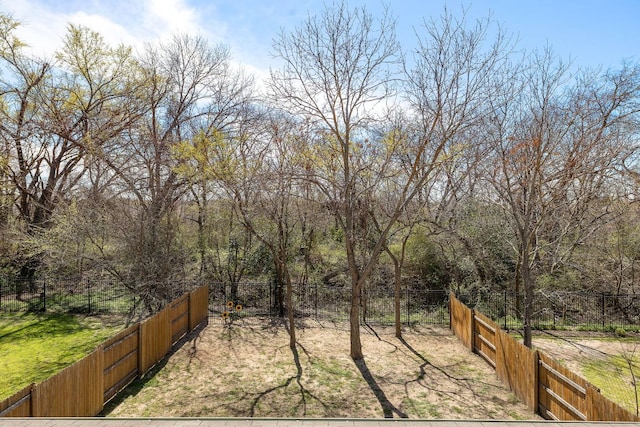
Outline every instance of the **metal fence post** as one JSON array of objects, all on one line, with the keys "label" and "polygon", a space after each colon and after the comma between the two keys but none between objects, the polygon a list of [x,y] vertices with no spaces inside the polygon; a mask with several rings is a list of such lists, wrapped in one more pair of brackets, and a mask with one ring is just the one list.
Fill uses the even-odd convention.
[{"label": "metal fence post", "polygon": [[410,301],[409,288],[407,285],[406,292],[406,296],[405,294],[406,300],[406,325],[409,326],[410,324]]},{"label": "metal fence post", "polygon": [[602,292],[601,297],[601,304],[602,322],[602,327],[604,331],[605,325],[605,302],[605,294],[606,293]]},{"label": "metal fence post", "polygon": [[318,286],[317,281],[314,281],[314,307],[315,319],[317,322],[318,318]]},{"label": "metal fence post", "polygon": [[47,280],[43,279],[42,284],[43,284],[42,301],[42,311],[45,312],[46,312],[47,307],[46,302],[46,296],[47,298],[46,291],[46,281]]},{"label": "metal fence post", "polygon": [[504,329],[505,331],[508,330],[507,323],[507,316],[508,312],[507,301],[507,291],[506,289],[502,292],[504,292],[503,303],[504,301]]},{"label": "metal fence post", "polygon": [[90,286],[90,282],[87,278],[87,283],[86,287],[87,293],[88,309],[88,313],[89,315],[92,311],[91,302],[91,293]]}]

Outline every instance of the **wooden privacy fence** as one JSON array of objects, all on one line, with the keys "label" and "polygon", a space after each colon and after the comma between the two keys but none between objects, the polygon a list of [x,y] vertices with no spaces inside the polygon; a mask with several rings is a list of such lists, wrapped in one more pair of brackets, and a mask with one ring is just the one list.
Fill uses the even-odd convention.
[{"label": "wooden privacy fence", "polygon": [[57,374],[38,384],[32,384],[0,403],[0,417],[78,417],[95,416],[101,412],[105,404],[137,377],[142,375],[166,356],[176,342],[186,334],[208,319],[208,287],[204,286],[194,291],[186,294],[170,303],[166,308],[142,322],[131,326],[103,343],[90,354]]},{"label": "wooden privacy fence", "polygon": [[461,342],[472,351],[478,354],[494,368],[498,377],[534,412],[547,419],[567,421],[640,421],[640,418],[603,396],[597,388],[578,375],[572,372],[539,350],[532,350],[504,332],[498,325],[486,316],[467,307],[452,294],[449,298],[451,322],[451,328]]}]

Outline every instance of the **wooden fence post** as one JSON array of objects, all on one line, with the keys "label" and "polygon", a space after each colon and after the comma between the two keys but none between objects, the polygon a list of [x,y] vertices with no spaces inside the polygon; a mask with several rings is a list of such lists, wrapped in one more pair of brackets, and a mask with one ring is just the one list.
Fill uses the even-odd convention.
[{"label": "wooden fence post", "polygon": [[532,386],[535,388],[532,390],[533,402],[533,408],[531,408],[534,413],[540,415],[539,402],[539,389],[540,391],[539,384],[540,379],[539,376],[539,351],[534,348],[532,357],[533,359],[533,371],[534,369],[533,376],[534,380]]},{"label": "wooden fence post", "polygon": [[193,292],[189,292],[188,294],[187,301],[187,325],[188,333],[192,331],[193,331],[194,327],[192,324],[192,316],[194,308],[194,304],[192,302],[192,298]]},{"label": "wooden fence post", "polygon": [[470,335],[470,349],[472,353],[476,353],[475,348],[475,310],[473,309],[469,309],[470,313],[470,319],[469,324],[470,332],[469,337]]},{"label": "wooden fence post", "polygon": [[40,414],[39,407],[40,407],[39,403],[40,395],[39,391],[38,384],[34,383],[31,387],[31,403],[30,401],[31,407],[31,417],[41,417],[42,415]]},{"label": "wooden fence post", "polygon": [[142,369],[143,369],[143,363],[142,359],[143,353],[142,347],[144,344],[143,337],[142,322],[138,322],[138,334],[137,357],[137,362],[138,366],[137,371],[137,376],[141,378],[144,373]]},{"label": "wooden fence post", "polygon": [[34,411],[36,407],[34,404],[34,391],[36,384],[37,383],[31,383],[30,387],[29,410],[30,417],[34,417],[37,415],[34,415]]}]

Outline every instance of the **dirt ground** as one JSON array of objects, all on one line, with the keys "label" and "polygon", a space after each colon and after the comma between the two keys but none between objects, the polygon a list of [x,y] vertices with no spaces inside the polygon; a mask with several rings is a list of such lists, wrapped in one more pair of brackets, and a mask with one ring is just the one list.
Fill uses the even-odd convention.
[{"label": "dirt ground", "polygon": [[298,344],[296,353],[289,348],[287,332],[283,324],[266,321],[228,325],[213,322],[179,348],[165,363],[146,378],[131,385],[126,395],[107,407],[105,415],[119,417],[227,417],[324,417],[462,419],[536,420],[540,418],[528,410],[498,379],[490,366],[462,346],[450,330],[438,327],[419,327],[405,330],[401,340],[395,337],[391,328],[362,328],[362,340],[365,359],[357,364],[349,357],[349,333],[346,325],[322,324],[314,321],[299,325],[297,332]]}]

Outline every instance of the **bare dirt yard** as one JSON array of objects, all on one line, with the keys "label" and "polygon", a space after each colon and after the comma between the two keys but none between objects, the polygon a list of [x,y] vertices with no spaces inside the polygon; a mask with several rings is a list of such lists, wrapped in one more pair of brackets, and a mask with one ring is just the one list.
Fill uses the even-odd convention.
[{"label": "bare dirt yard", "polygon": [[480,358],[464,348],[450,330],[438,327],[418,327],[404,330],[403,339],[395,338],[392,328],[362,327],[362,337],[365,360],[355,363],[349,356],[349,334],[347,325],[322,324],[310,321],[299,325],[297,332],[298,344],[296,353],[289,348],[287,331],[282,323],[252,320],[226,326],[216,320],[192,337],[148,376],[131,385],[123,396],[106,407],[104,415],[115,417],[269,417],[394,418],[536,420],[540,418],[528,410],[497,378],[491,367]]}]

